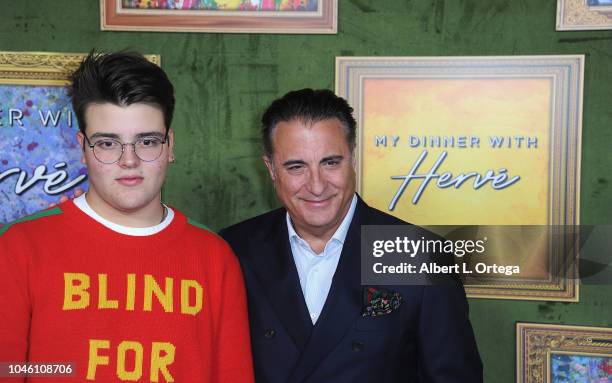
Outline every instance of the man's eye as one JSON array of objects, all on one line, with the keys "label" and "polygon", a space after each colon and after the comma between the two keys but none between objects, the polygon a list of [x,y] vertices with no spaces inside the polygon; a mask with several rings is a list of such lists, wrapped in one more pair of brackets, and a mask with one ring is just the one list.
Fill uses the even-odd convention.
[{"label": "man's eye", "polygon": [[103,140],[96,142],[94,145],[99,148],[105,150],[111,150],[119,148],[121,145],[117,142],[113,140]]},{"label": "man's eye", "polygon": [[287,170],[291,172],[295,172],[299,171],[303,169],[303,166],[301,165],[293,165],[288,167],[287,166]]},{"label": "man's eye", "polygon": [[325,165],[326,166],[331,167],[339,165],[340,161],[338,160],[329,160],[324,163]]},{"label": "man's eye", "polygon": [[137,141],[137,145],[143,147],[148,148],[152,148],[157,147],[161,144],[161,140],[157,138],[144,138]]}]

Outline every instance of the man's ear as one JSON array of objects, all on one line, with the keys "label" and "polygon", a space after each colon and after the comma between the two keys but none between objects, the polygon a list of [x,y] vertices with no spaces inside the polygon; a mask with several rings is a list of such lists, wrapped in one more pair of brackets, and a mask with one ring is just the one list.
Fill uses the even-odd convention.
[{"label": "man's ear", "polygon": [[270,158],[266,155],[265,154],[262,158],[266,166],[272,181],[276,181],[276,177],[274,165],[272,159]]},{"label": "man's ear", "polygon": [[76,135],[79,145],[82,149],[81,163],[86,164],[85,157],[85,143],[84,145],[85,139],[84,134],[80,131],[78,131]]},{"label": "man's ear", "polygon": [[168,131],[168,137],[167,135],[168,142],[169,154],[168,158],[169,162],[174,162],[175,158],[174,153],[174,138],[173,129],[170,128]]}]

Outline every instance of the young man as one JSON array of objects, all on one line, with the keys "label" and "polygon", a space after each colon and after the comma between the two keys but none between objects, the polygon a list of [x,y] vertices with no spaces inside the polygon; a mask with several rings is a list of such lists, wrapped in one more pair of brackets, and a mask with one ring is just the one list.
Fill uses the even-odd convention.
[{"label": "young man", "polygon": [[[290,92],[270,105],[263,117],[264,160],[279,200],[284,207],[240,223],[221,232],[241,260],[247,288],[256,381],[271,383],[427,382],[444,383],[477,383],[483,380],[481,363],[468,315],[468,307],[463,288],[459,283],[431,286],[360,286],[360,242],[362,225],[409,225],[366,205],[355,192],[354,152],[356,123],[348,103],[328,90],[304,89]],[[387,294],[401,303],[385,312],[372,314],[371,294]],[[432,238],[433,234],[414,226],[417,237]]]},{"label": "young man", "polygon": [[161,189],[169,163],[173,161],[174,135],[170,127],[174,108],[173,87],[163,71],[140,55],[131,53],[96,54],[92,52],[73,75],[69,90],[80,127],[78,138],[88,170],[90,187],[86,194],[29,218],[23,222],[3,227],[0,242],[0,362],[58,364],[73,363],[74,375],[65,381],[208,382],[251,382],[253,378],[244,285],[239,265],[227,244],[217,236],[161,202]]}]

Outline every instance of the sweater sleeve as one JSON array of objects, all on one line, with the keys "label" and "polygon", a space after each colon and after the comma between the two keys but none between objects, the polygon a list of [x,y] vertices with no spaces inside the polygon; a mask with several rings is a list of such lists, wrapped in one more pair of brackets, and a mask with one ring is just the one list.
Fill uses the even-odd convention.
[{"label": "sweater sleeve", "polygon": [[[29,330],[31,314],[31,303],[28,284],[29,277],[28,273],[27,240],[21,234],[17,228],[13,226],[0,235],[0,324],[0,362],[23,362],[27,360]],[[23,377],[18,379],[2,379],[3,382],[12,382],[23,381]]]},{"label": "sweater sleeve", "polygon": [[216,339],[216,361],[217,371],[215,375],[215,382],[224,383],[247,383],[254,382],[246,297],[244,282],[239,263],[229,246],[221,240],[222,245],[220,250],[222,253],[219,258],[224,260],[221,275],[218,318],[217,317],[218,329]]}]

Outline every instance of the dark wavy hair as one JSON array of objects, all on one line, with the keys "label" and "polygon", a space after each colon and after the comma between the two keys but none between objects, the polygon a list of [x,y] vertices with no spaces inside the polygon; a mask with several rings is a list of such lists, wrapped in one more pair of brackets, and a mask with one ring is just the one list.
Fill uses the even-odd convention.
[{"label": "dark wavy hair", "polygon": [[273,154],[272,134],[276,126],[279,122],[287,122],[296,120],[308,123],[315,123],[323,120],[337,118],[342,124],[346,132],[346,137],[351,153],[354,149],[356,140],[356,122],[352,114],[353,108],[348,104],[346,100],[336,95],[332,91],[325,89],[315,90],[308,88],[289,92],[282,97],[273,101],[264,113],[262,117],[262,138],[265,155],[271,158]]},{"label": "dark wavy hair", "polygon": [[89,105],[100,103],[111,103],[118,106],[128,106],[135,103],[144,103],[159,108],[163,114],[166,130],[170,128],[173,116],[175,103],[174,88],[164,71],[158,66],[150,62],[142,55],[136,52],[126,51],[107,53],[97,53],[92,50],[79,67],[70,77],[70,82],[68,90],[81,132],[85,133],[86,126],[85,113]]}]

